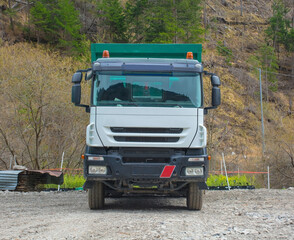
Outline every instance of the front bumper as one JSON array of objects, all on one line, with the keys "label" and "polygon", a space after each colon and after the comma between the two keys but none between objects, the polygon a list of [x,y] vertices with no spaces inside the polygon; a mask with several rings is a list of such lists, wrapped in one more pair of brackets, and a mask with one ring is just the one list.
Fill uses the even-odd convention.
[{"label": "front bumper", "polygon": [[[170,181],[193,182],[203,182],[207,179],[208,173],[208,160],[207,155],[173,155],[169,157],[169,161],[162,163],[148,163],[144,162],[136,163],[135,162],[129,163],[124,162],[123,157],[119,154],[100,155],[86,154],[84,161],[84,174],[87,181],[96,181],[119,180],[133,180],[137,182],[143,181],[145,182],[160,181],[165,182]],[[186,176],[185,171],[187,167],[199,167],[203,168],[203,175],[199,176]],[[107,172],[105,175],[89,174],[89,166],[106,166]],[[173,171],[171,175],[167,177],[162,174],[166,166],[175,166]],[[103,161],[88,160],[89,156],[103,157]],[[192,162],[188,161],[189,158],[204,158],[204,161],[194,161]]]}]

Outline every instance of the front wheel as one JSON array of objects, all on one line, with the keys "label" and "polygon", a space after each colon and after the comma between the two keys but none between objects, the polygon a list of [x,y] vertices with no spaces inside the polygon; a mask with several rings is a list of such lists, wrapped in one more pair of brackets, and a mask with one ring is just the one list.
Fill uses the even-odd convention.
[{"label": "front wheel", "polygon": [[89,208],[93,210],[100,209],[102,209],[104,206],[104,198],[105,200],[104,191],[104,186],[102,182],[95,182],[92,187],[88,192],[88,198]]},{"label": "front wheel", "polygon": [[201,210],[202,206],[202,190],[200,190],[198,185],[196,184],[198,183],[190,183],[188,187],[187,198],[187,208],[190,210]]}]

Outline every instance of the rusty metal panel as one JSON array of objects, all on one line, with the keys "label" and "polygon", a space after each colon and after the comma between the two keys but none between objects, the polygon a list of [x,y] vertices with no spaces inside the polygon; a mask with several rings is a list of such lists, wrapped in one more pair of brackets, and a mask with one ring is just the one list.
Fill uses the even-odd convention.
[{"label": "rusty metal panel", "polygon": [[18,177],[19,173],[24,172],[22,171],[13,170],[9,171],[0,171],[0,190],[15,190],[17,186],[18,182]]}]

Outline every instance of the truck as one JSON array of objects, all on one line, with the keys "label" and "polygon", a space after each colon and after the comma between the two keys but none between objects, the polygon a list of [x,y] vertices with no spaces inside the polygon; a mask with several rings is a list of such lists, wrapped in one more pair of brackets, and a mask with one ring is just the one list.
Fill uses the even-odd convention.
[{"label": "truck", "polygon": [[[202,200],[203,190],[207,189],[206,180],[208,176],[209,161],[210,157],[207,152],[207,131],[204,125],[204,116],[211,109],[217,108],[221,104],[220,88],[221,82],[217,75],[204,71],[201,61],[202,44],[97,44],[91,44],[91,68],[75,72],[72,78],[72,101],[76,106],[83,107],[90,116],[90,122],[86,129],[86,148],[83,156],[85,181],[84,188],[88,190],[88,201],[90,209],[103,209],[105,202],[105,197],[116,197],[128,195],[177,196],[186,198],[187,208],[191,210],[200,210],[202,206]],[[81,81],[91,81],[91,95],[90,104],[81,104]],[[211,85],[211,104],[204,106],[203,78],[206,74],[210,77]]]}]

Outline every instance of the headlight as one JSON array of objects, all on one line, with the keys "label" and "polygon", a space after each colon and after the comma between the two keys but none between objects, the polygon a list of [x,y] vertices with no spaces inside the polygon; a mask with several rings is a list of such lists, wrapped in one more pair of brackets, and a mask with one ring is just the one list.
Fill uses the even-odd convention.
[{"label": "headlight", "polygon": [[93,174],[106,175],[107,173],[107,167],[105,166],[89,166],[88,172],[90,173],[88,174]]},{"label": "headlight", "polygon": [[188,160],[189,162],[193,162],[197,161],[200,162],[198,161],[204,162],[204,158],[202,157],[200,158],[189,158]]},{"label": "headlight", "polygon": [[100,156],[90,156],[89,155],[88,160],[99,161],[104,161],[104,157]]},{"label": "headlight", "polygon": [[185,171],[185,175],[188,176],[203,176],[203,172],[204,173],[203,167],[187,167]]}]

